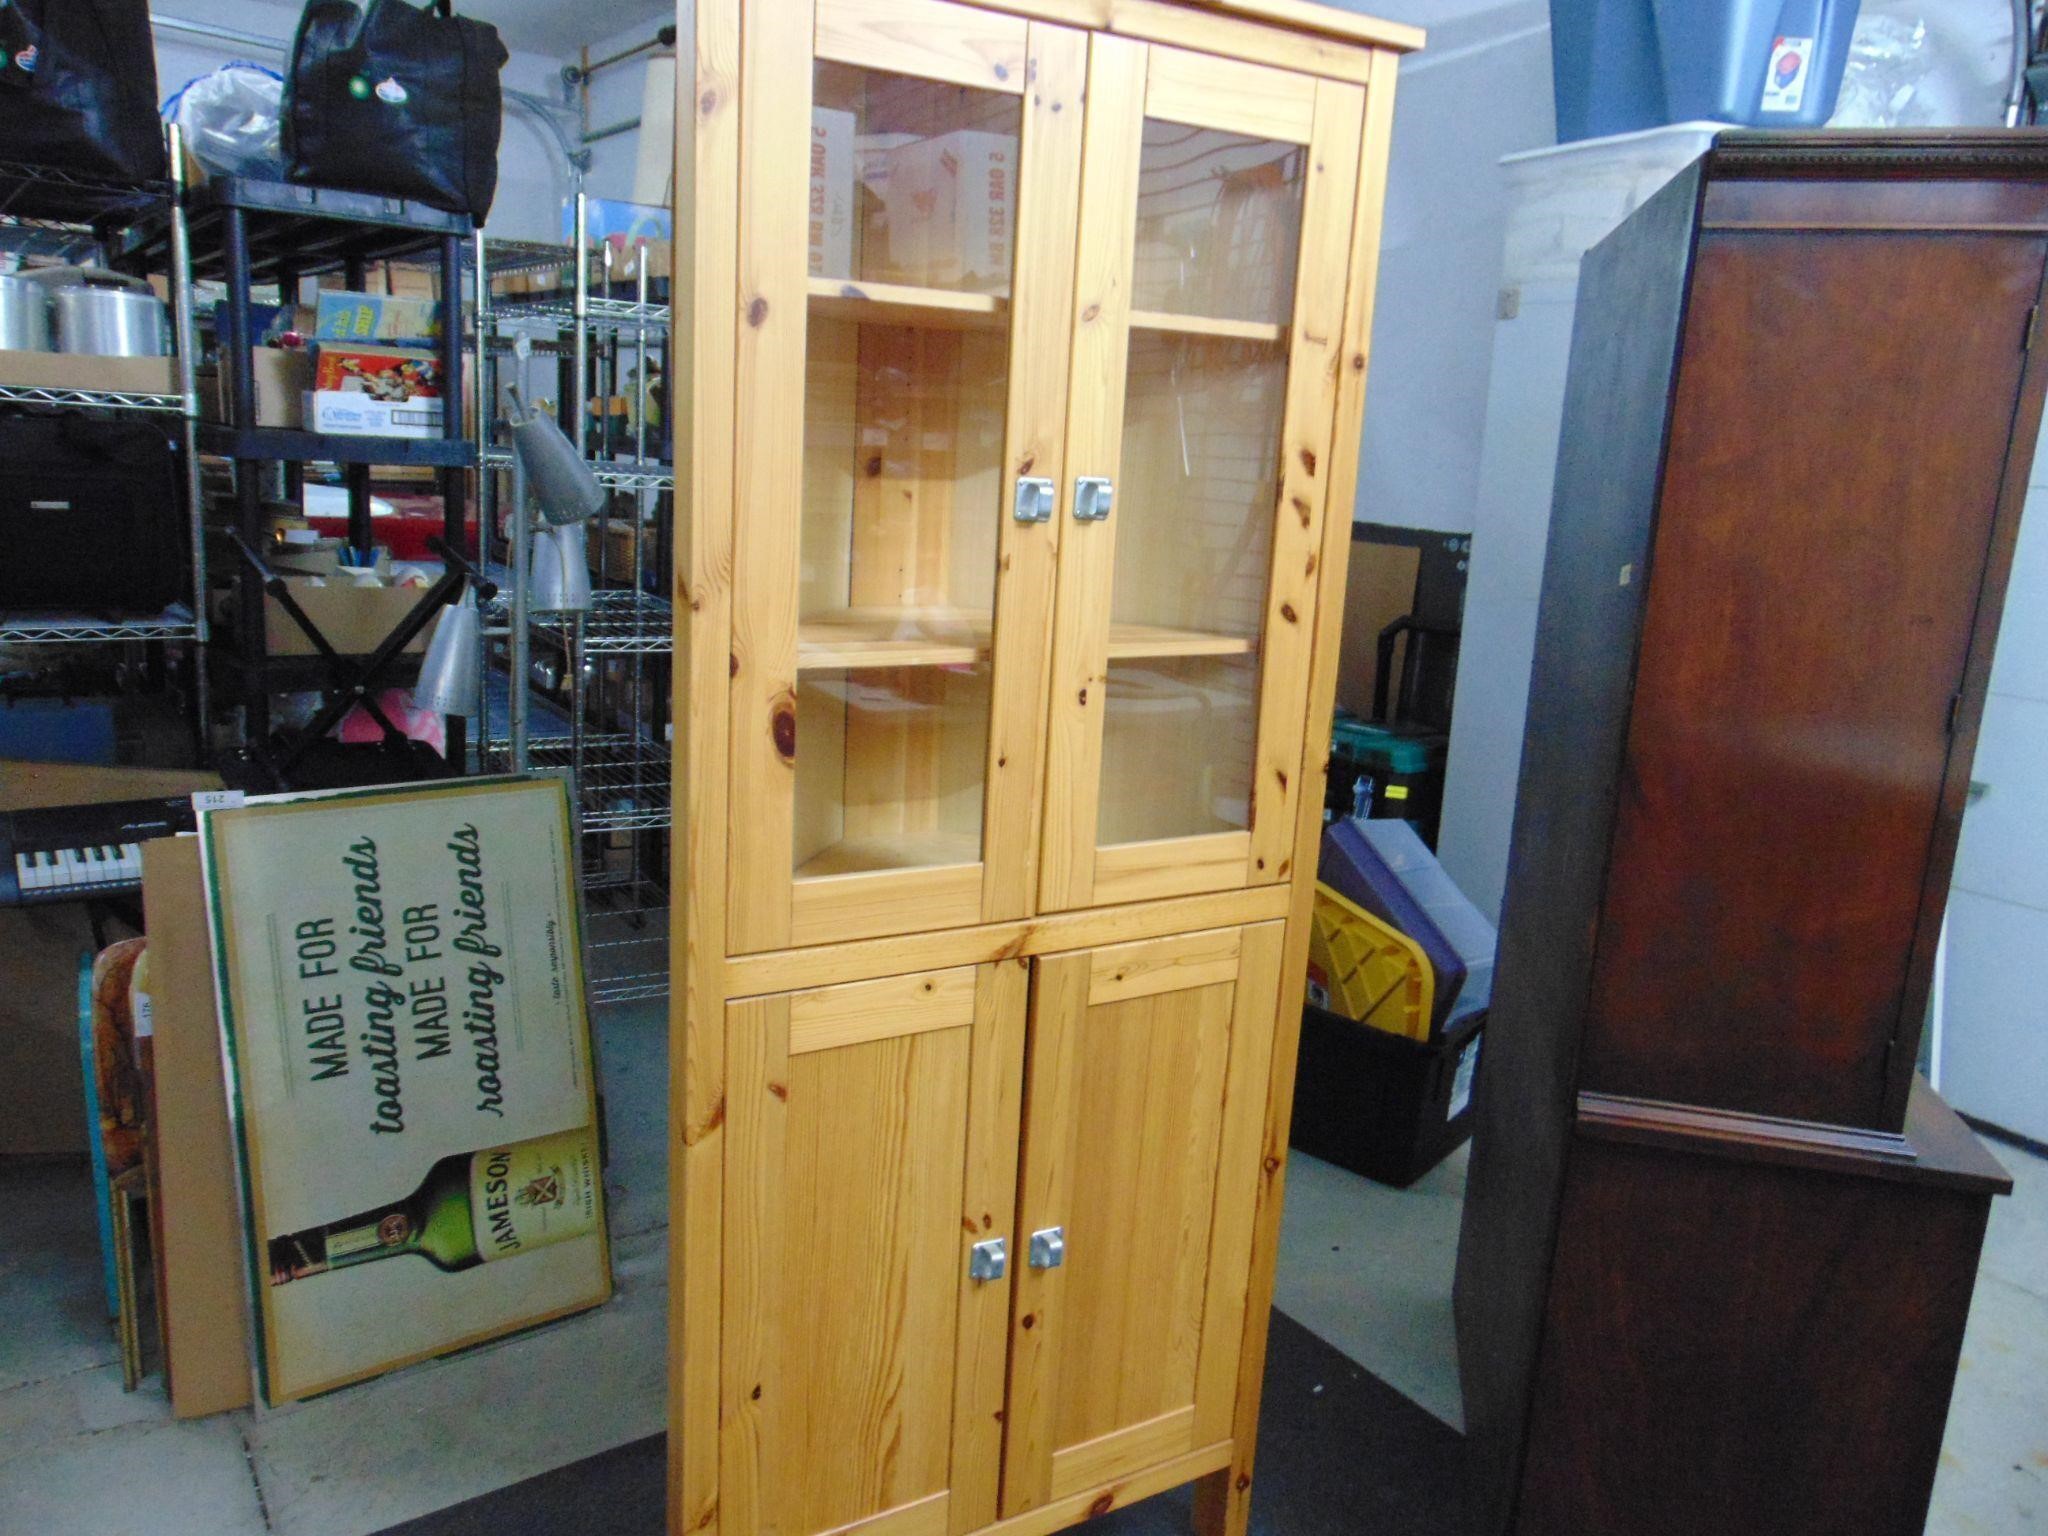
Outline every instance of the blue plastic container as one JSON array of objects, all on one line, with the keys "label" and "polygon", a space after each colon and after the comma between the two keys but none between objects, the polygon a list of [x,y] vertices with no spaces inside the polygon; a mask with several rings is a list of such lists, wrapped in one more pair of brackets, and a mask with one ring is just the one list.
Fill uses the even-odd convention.
[{"label": "blue plastic container", "polygon": [[1860,0],[1550,0],[1559,143],[1637,130],[1702,119],[1767,128],[1818,127],[1834,112]]}]

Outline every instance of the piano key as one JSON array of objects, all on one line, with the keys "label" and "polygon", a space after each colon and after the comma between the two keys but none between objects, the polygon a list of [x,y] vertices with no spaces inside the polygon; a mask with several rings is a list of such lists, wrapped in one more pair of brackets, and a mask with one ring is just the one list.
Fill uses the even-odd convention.
[{"label": "piano key", "polygon": [[57,869],[56,885],[65,887],[76,886],[85,883],[85,873],[80,864],[78,855],[75,850],[69,848],[56,851]]},{"label": "piano key", "polygon": [[24,888],[40,891],[48,889],[56,883],[56,870],[49,853],[39,850],[33,856],[33,862],[29,877],[24,883]]},{"label": "piano key", "polygon": [[94,846],[82,850],[81,862],[87,881],[97,885],[103,885],[112,881],[115,877],[111,862],[107,857],[104,847]]},{"label": "piano key", "polygon": [[120,863],[125,878],[138,882],[142,879],[142,849],[138,843],[125,843],[120,846]]},{"label": "piano key", "polygon": [[19,889],[24,892],[37,889],[39,878],[34,855],[27,853],[17,853],[15,857],[16,882]]}]

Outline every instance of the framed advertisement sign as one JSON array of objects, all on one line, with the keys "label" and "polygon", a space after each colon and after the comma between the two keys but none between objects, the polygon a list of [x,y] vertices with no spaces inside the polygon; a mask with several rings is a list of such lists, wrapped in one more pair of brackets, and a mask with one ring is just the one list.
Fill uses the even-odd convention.
[{"label": "framed advertisement sign", "polygon": [[611,1289],[568,789],[558,777],[515,777],[269,798],[202,814],[201,843],[253,1297],[255,1384],[260,1402],[282,1404],[605,1301]]}]

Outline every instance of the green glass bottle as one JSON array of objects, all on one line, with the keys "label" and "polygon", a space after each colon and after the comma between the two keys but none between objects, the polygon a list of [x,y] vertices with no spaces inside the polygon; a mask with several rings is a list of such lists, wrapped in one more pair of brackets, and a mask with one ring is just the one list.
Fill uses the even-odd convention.
[{"label": "green glass bottle", "polygon": [[599,1217],[598,1159],[593,1129],[585,1128],[505,1146],[440,1158],[417,1188],[405,1198],[337,1221],[271,1239],[269,1246],[270,1279],[273,1285],[381,1259],[416,1253],[444,1271],[456,1272],[593,1232]]}]

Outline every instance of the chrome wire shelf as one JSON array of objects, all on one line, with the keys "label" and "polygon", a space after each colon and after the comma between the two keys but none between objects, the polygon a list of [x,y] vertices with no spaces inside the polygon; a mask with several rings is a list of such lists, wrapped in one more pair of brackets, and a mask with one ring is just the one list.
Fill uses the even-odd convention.
[{"label": "chrome wire shelf", "polygon": [[[670,324],[670,305],[663,303],[641,304],[634,300],[592,296],[587,299],[586,323],[593,332],[646,329],[650,335],[665,334]],[[577,320],[573,298],[556,295],[531,296],[511,295],[498,299],[493,306],[494,317],[503,320],[538,319],[569,325]]]},{"label": "chrome wire shelf", "polygon": [[194,640],[199,633],[188,608],[178,604],[158,615],[117,618],[81,615],[51,610],[0,611],[0,644],[57,644]]},{"label": "chrome wire shelf", "polygon": [[[673,645],[672,606],[665,599],[623,588],[605,588],[592,593],[592,608],[582,614],[581,640],[583,655],[667,655]],[[530,615],[531,628],[567,650],[576,636],[575,612],[534,611]],[[511,609],[503,597],[485,606],[482,616],[486,632],[499,637],[510,634]],[[501,586],[510,578],[493,571]]]},{"label": "chrome wire shelf", "polygon": [[[590,655],[666,655],[673,645],[673,617],[671,604],[664,599],[628,589],[603,589],[592,594],[592,608],[582,616],[581,642],[584,653]],[[531,618],[535,629],[551,636],[566,645],[574,632],[576,614],[538,611]]]},{"label": "chrome wire shelf", "polygon": [[[673,466],[655,461],[623,460],[590,460],[589,465],[599,482],[609,488],[624,491],[665,491],[674,489],[675,477]],[[510,471],[512,458],[509,450],[493,448],[486,452],[485,461],[488,468]]]},{"label": "chrome wire shelf", "polygon": [[[582,831],[587,834],[666,829],[671,823],[670,755],[668,745],[623,733],[587,735],[582,744],[581,774],[576,784]],[[528,759],[533,768],[575,768],[577,755],[570,737],[547,737],[529,742]],[[487,743],[485,750],[494,759],[509,760],[510,741],[499,737]]]},{"label": "chrome wire shelf", "polygon": [[48,386],[25,386],[0,383],[0,404],[81,408],[156,411],[182,414],[185,403],[181,395],[167,393],[141,393]]},{"label": "chrome wire shelf", "polygon": [[[571,246],[551,243],[486,237],[484,252],[488,272],[493,278],[546,270],[573,267],[576,253]],[[475,264],[474,245],[465,247],[464,256],[465,265],[473,269]],[[494,301],[494,309],[505,300]]]},{"label": "chrome wire shelf", "polygon": [[0,218],[15,226],[55,231],[86,231],[130,223],[149,212],[160,208],[174,196],[175,189],[169,181],[133,181],[94,175],[53,166],[0,159]]},{"label": "chrome wire shelf", "polygon": [[585,874],[586,905],[585,934],[587,994],[592,1003],[617,1003],[665,996],[669,990],[668,953],[669,900],[664,886],[635,873]]}]

